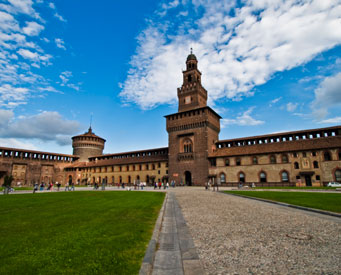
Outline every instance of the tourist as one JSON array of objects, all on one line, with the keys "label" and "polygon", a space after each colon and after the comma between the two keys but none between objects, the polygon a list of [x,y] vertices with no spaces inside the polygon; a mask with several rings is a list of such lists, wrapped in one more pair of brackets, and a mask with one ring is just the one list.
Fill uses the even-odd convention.
[{"label": "tourist", "polygon": [[42,182],[40,186],[40,191],[43,191],[44,189],[44,182]]},{"label": "tourist", "polygon": [[34,186],[33,192],[34,194],[37,190],[38,192],[38,183],[35,183]]},{"label": "tourist", "polygon": [[169,187],[169,183],[167,181],[166,186],[167,190]]},{"label": "tourist", "polygon": [[71,187],[70,191],[75,191],[75,189],[74,182],[71,182]]},{"label": "tourist", "polygon": [[159,189],[161,189],[162,185],[160,180],[158,184]]},{"label": "tourist", "polygon": [[58,192],[59,191],[60,191],[61,184],[58,182],[56,182]]},{"label": "tourist", "polygon": [[65,187],[65,191],[69,191],[69,184],[70,183],[66,182]]}]

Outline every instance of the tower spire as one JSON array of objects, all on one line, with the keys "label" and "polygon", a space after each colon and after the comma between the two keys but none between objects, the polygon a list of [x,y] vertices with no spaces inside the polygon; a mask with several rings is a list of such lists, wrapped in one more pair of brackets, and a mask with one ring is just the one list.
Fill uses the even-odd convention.
[{"label": "tower spire", "polygon": [[92,123],[93,113],[91,113],[90,116],[90,120],[89,133],[93,132],[92,131]]}]

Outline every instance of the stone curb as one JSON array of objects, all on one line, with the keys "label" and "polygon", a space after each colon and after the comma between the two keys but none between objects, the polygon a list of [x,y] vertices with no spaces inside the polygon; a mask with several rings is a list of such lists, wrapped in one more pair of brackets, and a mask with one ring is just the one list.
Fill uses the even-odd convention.
[{"label": "stone curb", "polygon": [[158,241],[161,229],[166,203],[168,199],[168,194],[167,192],[157,220],[154,229],[152,237],[148,245],[139,273],[141,275],[148,275],[152,273],[154,260]]},{"label": "stone curb", "polygon": [[306,207],[289,204],[264,199],[252,197],[247,196],[238,194],[226,193],[222,191],[218,191],[226,195],[230,195],[238,197],[241,197],[258,201],[274,204],[287,207],[316,213],[331,216],[341,218],[341,214],[336,213],[327,211],[310,208]]}]

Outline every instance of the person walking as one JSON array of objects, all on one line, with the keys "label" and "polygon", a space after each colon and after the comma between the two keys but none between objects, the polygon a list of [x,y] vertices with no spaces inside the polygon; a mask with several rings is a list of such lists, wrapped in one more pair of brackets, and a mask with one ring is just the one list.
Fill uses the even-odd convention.
[{"label": "person walking", "polygon": [[71,182],[71,187],[70,191],[75,191],[75,189],[74,182]]},{"label": "person walking", "polygon": [[57,187],[57,191],[60,191],[61,184],[58,182],[56,182]]},{"label": "person walking", "polygon": [[38,192],[38,183],[35,183],[34,186],[33,192],[34,194],[37,190]]},{"label": "person walking", "polygon": [[69,191],[69,184],[70,183],[66,182],[65,187],[65,191]]}]

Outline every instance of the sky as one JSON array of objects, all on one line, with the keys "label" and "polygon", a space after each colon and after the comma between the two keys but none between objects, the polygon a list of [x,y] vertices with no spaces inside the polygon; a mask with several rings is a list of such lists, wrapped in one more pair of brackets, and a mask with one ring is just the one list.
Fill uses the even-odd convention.
[{"label": "sky", "polygon": [[177,112],[177,87],[181,87],[186,58],[192,48],[198,60],[198,67],[202,74],[202,83],[208,92],[208,105],[222,116],[220,139],[226,139],[341,125],[341,0],[164,0],[129,0],[123,1],[101,0],[94,1],[84,0],[0,0],[0,146],[72,154],[71,137],[86,132],[90,124],[96,134],[106,139],[104,153],[113,153],[169,146],[164,116]]}]

